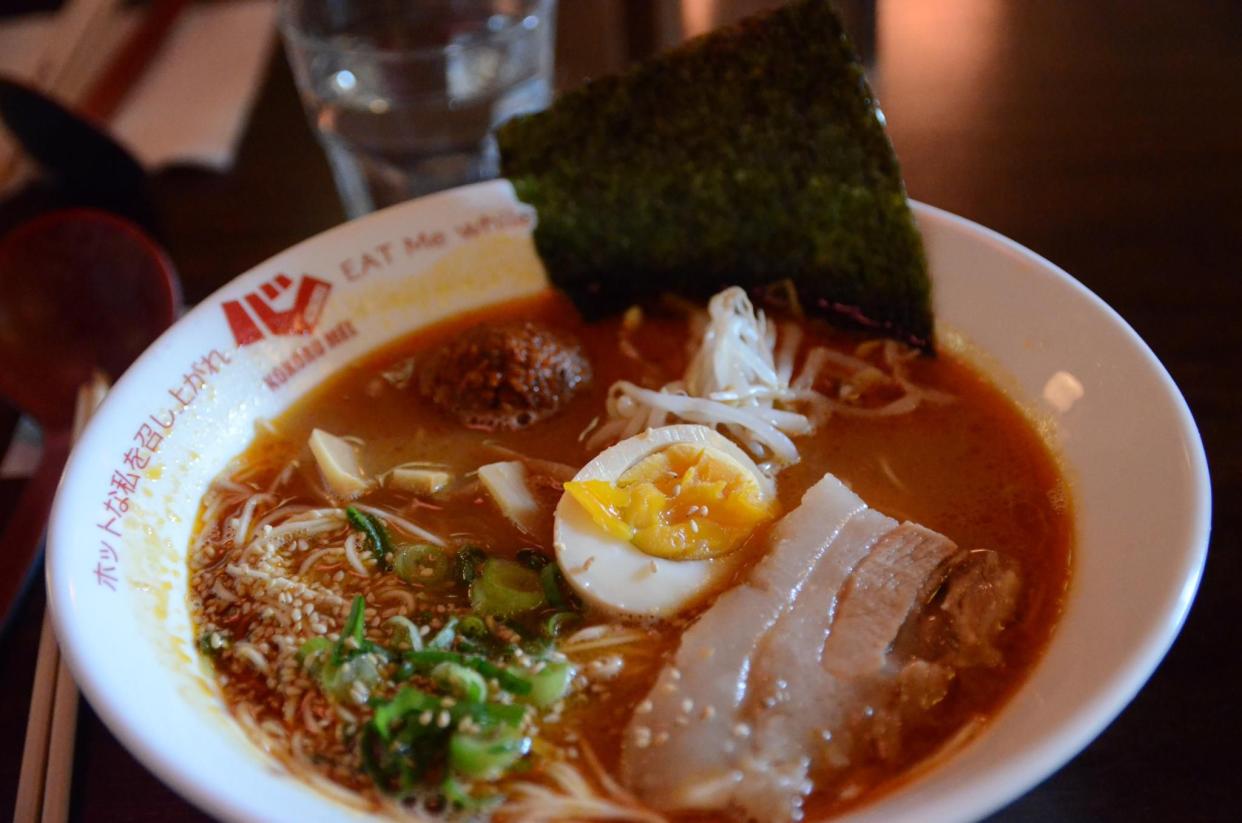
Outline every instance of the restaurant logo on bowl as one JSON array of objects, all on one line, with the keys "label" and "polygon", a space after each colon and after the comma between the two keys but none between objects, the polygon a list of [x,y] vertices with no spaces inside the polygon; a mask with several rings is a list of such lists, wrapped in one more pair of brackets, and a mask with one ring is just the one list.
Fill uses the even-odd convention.
[{"label": "restaurant logo on bowl", "polygon": [[236,343],[243,346],[260,341],[268,334],[275,336],[309,335],[313,332],[322,314],[332,287],[330,283],[305,274],[300,277],[296,290],[292,290],[293,281],[288,275],[281,273],[262,285],[258,290],[245,294],[242,300],[227,300],[222,307]]}]

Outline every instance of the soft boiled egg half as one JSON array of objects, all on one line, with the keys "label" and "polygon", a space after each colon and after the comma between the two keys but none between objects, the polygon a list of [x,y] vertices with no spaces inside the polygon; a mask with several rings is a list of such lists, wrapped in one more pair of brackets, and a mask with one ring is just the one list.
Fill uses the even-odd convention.
[{"label": "soft boiled egg half", "polygon": [[706,425],[673,425],[648,430],[608,448],[583,467],[566,487],[555,513],[554,548],[567,581],[586,602],[613,613],[644,617],[669,617],[695,604],[738,565],[738,550],[757,526],[777,516],[775,485],[738,446]]}]

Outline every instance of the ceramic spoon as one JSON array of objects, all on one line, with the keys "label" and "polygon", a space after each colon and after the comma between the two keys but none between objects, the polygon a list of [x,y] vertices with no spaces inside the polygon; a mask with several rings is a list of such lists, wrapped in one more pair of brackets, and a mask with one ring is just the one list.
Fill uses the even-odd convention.
[{"label": "ceramic spoon", "polygon": [[[77,209],[50,213],[24,224],[0,239],[0,394],[39,423],[44,437],[41,463],[25,488],[0,540],[0,632],[6,624],[31,576],[47,514],[67,455],[76,394],[97,369],[113,380],[173,321],[180,294],[173,269],[165,253],[132,223],[102,211]],[[83,518],[106,514],[101,511],[82,513]]]}]

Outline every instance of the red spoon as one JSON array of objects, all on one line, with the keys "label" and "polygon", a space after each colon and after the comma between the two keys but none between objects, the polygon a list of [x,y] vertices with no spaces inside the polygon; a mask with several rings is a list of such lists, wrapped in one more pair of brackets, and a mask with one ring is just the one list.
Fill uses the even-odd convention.
[{"label": "red spoon", "polygon": [[132,223],[100,210],[75,209],[49,213],[19,226],[0,239],[0,394],[39,423],[44,437],[41,464],[25,488],[0,540],[0,632],[28,582],[54,492],[69,450],[70,431],[77,391],[99,369],[112,381],[173,321],[180,296],[175,273],[164,251]]}]

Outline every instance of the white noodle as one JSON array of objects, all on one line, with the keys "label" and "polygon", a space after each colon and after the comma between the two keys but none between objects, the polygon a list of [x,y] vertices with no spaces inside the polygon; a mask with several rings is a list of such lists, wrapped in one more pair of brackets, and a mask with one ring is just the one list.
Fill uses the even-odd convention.
[{"label": "white noodle", "polygon": [[277,521],[290,519],[307,511],[312,507],[299,504],[288,504],[275,507],[256,522],[254,528],[260,532],[265,525],[275,525]]},{"label": "white noodle", "polygon": [[218,598],[226,602],[235,602],[239,599],[234,593],[225,588],[222,584],[221,580],[216,579],[213,584],[211,591]]},{"label": "white noodle", "polygon": [[299,465],[299,461],[294,460],[287,464],[284,468],[273,480],[269,486],[267,491],[271,492],[283,486],[289,481]]},{"label": "white noodle", "polygon": [[329,555],[343,552],[343,548],[338,547],[318,549],[312,552],[304,559],[297,571],[297,576],[303,576],[324,557]]},{"label": "white noodle", "polygon": [[436,535],[395,514],[367,505],[357,503],[353,506],[359,510],[388,521],[402,531],[440,547],[447,545],[444,540]]},{"label": "white noodle", "polygon": [[258,648],[251,643],[243,641],[233,644],[233,652],[237,655],[245,659],[249,662],[258,670],[265,675],[270,673],[270,667],[266,658]]},{"label": "white noodle", "polygon": [[189,552],[189,557],[197,558],[208,538],[216,529],[216,523],[223,505],[223,501],[213,496],[202,517],[202,527],[195,536]]},{"label": "white noodle", "polygon": [[245,546],[250,532],[250,527],[256,507],[261,503],[276,499],[274,495],[264,493],[251,495],[243,507],[242,511],[238,518],[233,538],[234,549],[240,549]]},{"label": "white noodle", "polygon": [[551,785],[543,785],[525,781],[516,783],[511,787],[513,799],[498,810],[497,817],[503,820],[517,820],[533,823],[551,823],[555,821],[600,820],[631,821],[638,823],[664,823],[666,818],[643,805],[604,771],[590,747],[583,742],[581,750],[600,788],[596,789],[576,767],[564,761],[551,762],[543,769],[543,775]]},{"label": "white noodle", "polygon": [[359,535],[355,532],[350,534],[346,539],[343,548],[346,559],[349,565],[361,576],[365,577],[369,576],[369,572],[358,556],[356,552],[357,539]]},{"label": "white noodle", "polygon": [[241,555],[241,559],[245,559],[255,549],[260,546],[274,547],[289,537],[318,534],[335,530],[341,527],[343,517],[330,510],[325,516],[304,520],[289,520],[268,532],[263,528],[248,545]]},{"label": "white noodle", "polygon": [[643,630],[612,624],[604,624],[585,628],[575,633],[558,645],[558,650],[567,655],[574,655],[596,650],[635,643],[646,639],[650,636]]},{"label": "white noodle", "polygon": [[223,476],[218,476],[212,482],[212,486],[225,491],[248,495],[253,493],[254,489]]}]

